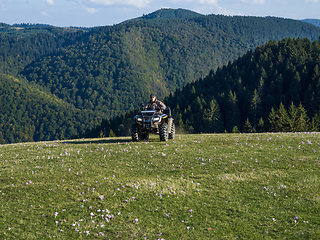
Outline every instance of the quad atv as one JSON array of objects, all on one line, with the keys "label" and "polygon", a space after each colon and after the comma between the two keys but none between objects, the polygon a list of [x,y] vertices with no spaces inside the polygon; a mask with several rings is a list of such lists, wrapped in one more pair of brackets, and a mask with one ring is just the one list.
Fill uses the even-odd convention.
[{"label": "quad atv", "polygon": [[159,112],[158,113],[159,109],[155,109],[149,108],[144,111],[142,107],[140,114],[134,117],[135,122],[132,126],[131,132],[132,140],[133,141],[148,140],[150,133],[158,134],[160,137],[160,141],[168,141],[168,139],[175,139],[175,127],[174,120],[171,116],[170,108],[166,109],[163,114]]}]

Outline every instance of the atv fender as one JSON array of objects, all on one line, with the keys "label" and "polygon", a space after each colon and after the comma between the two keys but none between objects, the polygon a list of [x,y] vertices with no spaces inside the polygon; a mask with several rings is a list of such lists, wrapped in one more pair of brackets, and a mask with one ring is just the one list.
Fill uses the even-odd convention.
[{"label": "atv fender", "polygon": [[170,116],[170,118],[168,118],[168,132],[171,133],[172,125],[173,120]]}]

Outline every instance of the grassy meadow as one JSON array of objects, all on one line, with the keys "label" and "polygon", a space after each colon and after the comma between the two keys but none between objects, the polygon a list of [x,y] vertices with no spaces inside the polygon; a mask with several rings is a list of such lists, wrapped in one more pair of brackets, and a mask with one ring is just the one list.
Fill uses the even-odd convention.
[{"label": "grassy meadow", "polygon": [[130,138],[85,139],[65,141],[24,143],[5,145],[0,145],[0,239],[201,239],[320,239],[320,133],[266,133],[262,134],[223,134],[177,135],[175,140],[160,142],[155,134],[146,142],[131,142]]}]

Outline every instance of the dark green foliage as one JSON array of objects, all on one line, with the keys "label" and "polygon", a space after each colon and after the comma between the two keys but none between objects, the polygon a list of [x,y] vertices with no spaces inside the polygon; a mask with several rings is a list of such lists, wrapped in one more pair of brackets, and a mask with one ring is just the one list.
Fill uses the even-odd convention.
[{"label": "dark green foliage", "polygon": [[240,127],[240,111],[238,103],[238,100],[235,92],[233,92],[230,90],[226,104],[225,111],[225,129],[229,132],[233,131],[232,130],[236,125],[237,129]]},{"label": "dark green foliage", "polygon": [[248,117],[243,128],[243,132],[248,133],[253,133],[254,131],[254,129],[249,121]]},{"label": "dark green foliage", "polygon": [[224,131],[223,130],[223,122],[221,118],[221,115],[219,106],[216,100],[214,99],[213,98],[209,104],[208,108],[204,110],[203,116],[204,124],[204,131],[202,132],[207,132],[211,133],[213,132],[215,133]]},{"label": "dark green foliage", "polygon": [[240,132],[237,126],[234,126],[232,130],[232,133],[240,133]]},{"label": "dark green foliage", "polygon": [[301,106],[301,102],[298,108],[298,118],[297,118],[295,127],[294,131],[303,132],[309,131],[310,129],[309,117],[307,115],[306,111],[302,105]]},{"label": "dark green foliage", "polygon": [[269,112],[268,123],[268,130],[274,132],[278,130],[276,127],[277,125],[277,121],[276,123],[277,118],[277,114],[273,107],[272,106],[270,113]]},{"label": "dark green foliage", "polygon": [[270,127],[273,131],[278,132],[288,132],[291,130],[290,127],[290,119],[288,114],[287,111],[281,101],[279,108],[276,112],[272,111],[271,112],[269,116],[269,119]]},{"label": "dark green foliage", "polygon": [[[253,119],[254,127],[256,129],[258,118],[257,120],[257,116],[261,116],[261,105],[260,107],[261,101],[259,92],[255,89],[251,100],[251,114],[251,119]],[[248,118],[247,121],[249,122]]]},{"label": "dark green foliage", "polygon": [[88,125],[97,125],[97,118],[93,112],[87,111],[80,111],[58,99],[54,96],[31,87],[26,83],[15,78],[0,74],[0,144],[8,143],[32,141],[37,141],[61,139],[66,139],[84,134]]},{"label": "dark green foliage", "polygon": [[116,136],[111,128],[108,134],[109,137],[115,137]]},{"label": "dark green foliage", "polygon": [[291,104],[288,110],[289,118],[290,130],[293,131],[297,128],[299,116],[299,112],[297,108],[292,101]]},{"label": "dark green foliage", "polygon": [[266,130],[265,125],[263,118],[261,117],[257,126],[256,131],[262,133],[260,132],[265,132],[265,128]]}]

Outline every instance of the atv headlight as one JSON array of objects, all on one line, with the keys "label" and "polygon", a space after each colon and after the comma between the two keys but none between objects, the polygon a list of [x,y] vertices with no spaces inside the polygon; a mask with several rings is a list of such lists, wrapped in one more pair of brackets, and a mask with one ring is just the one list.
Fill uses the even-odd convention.
[{"label": "atv headlight", "polygon": [[139,117],[135,119],[137,120],[136,121],[140,122],[144,120],[140,117]]},{"label": "atv headlight", "polygon": [[157,117],[152,120],[155,122],[156,122],[160,121],[160,117]]}]

